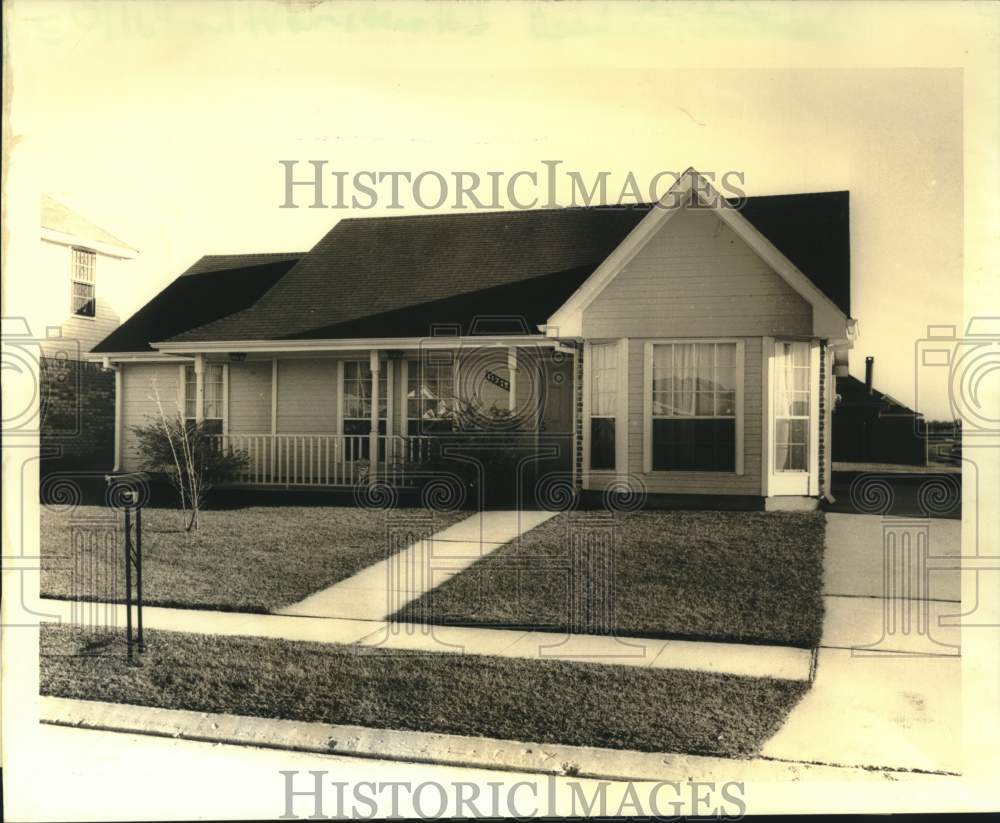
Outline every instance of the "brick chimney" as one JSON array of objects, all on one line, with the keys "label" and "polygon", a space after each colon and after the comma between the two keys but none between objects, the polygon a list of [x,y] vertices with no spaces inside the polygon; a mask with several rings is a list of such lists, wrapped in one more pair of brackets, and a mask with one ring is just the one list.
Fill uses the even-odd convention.
[{"label": "brick chimney", "polygon": [[865,362],[865,386],[866,390],[870,395],[873,391],[873,368],[874,360],[873,356],[867,356]]}]

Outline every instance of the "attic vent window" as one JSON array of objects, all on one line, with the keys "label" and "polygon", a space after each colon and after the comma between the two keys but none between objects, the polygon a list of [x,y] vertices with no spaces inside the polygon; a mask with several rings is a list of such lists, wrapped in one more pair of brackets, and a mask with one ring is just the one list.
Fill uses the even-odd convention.
[{"label": "attic vent window", "polygon": [[94,318],[96,311],[96,256],[95,252],[83,249],[73,248],[72,253],[71,289],[72,313],[76,316]]}]

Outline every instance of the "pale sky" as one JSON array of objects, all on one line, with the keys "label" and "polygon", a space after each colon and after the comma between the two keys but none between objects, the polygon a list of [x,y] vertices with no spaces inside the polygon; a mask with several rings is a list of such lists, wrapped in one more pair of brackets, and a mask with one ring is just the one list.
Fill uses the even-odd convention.
[{"label": "pale sky", "polygon": [[[559,160],[588,179],[605,169],[618,182],[631,170],[641,181],[662,170],[741,171],[748,195],[850,189],[852,214],[852,310],[862,333],[851,356],[852,373],[862,375],[865,354],[876,356],[876,385],[907,403],[914,403],[914,345],[930,324],[961,324],[963,249],[963,71],[944,68],[894,68],[874,43],[853,69],[836,46],[851,31],[873,32],[858,10],[829,15],[774,4],[752,14],[745,6],[583,5],[571,16],[566,5],[343,5],[300,3],[107,4],[22,2],[14,6],[10,48],[14,94],[12,129],[25,139],[21,159],[35,164],[38,186],[141,251],[135,266],[137,301],[151,296],[202,254],[309,249],[347,210],[278,209],[283,197],[281,160],[327,160],[327,168],[348,171],[543,171],[542,160]],[[908,66],[907,40],[893,41],[891,28],[879,33],[883,46]],[[930,416],[949,415],[944,392],[919,402]],[[930,19],[925,36],[941,33]]]}]

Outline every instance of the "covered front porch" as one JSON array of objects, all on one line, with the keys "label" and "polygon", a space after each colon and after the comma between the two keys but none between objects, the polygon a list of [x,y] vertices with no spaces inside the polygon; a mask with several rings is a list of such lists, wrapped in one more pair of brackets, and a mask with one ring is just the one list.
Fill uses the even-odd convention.
[{"label": "covered front porch", "polygon": [[529,340],[478,342],[435,340],[385,347],[296,350],[289,346],[269,351],[192,352],[178,368],[178,387],[185,418],[209,424],[221,448],[246,454],[246,464],[234,483],[249,487],[343,487],[379,482],[408,487],[425,480],[434,439],[457,432],[462,434],[534,436],[536,443],[560,438],[559,466],[572,472],[574,351],[551,340]]}]

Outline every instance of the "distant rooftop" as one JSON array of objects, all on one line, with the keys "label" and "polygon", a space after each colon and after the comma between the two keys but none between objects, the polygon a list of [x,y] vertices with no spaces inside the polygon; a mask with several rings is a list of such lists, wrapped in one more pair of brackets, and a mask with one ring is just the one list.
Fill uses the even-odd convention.
[{"label": "distant rooftop", "polygon": [[135,254],[137,250],[127,244],[48,195],[43,194],[41,200],[41,223],[42,227],[72,236],[83,241],[90,241],[119,248]]}]

